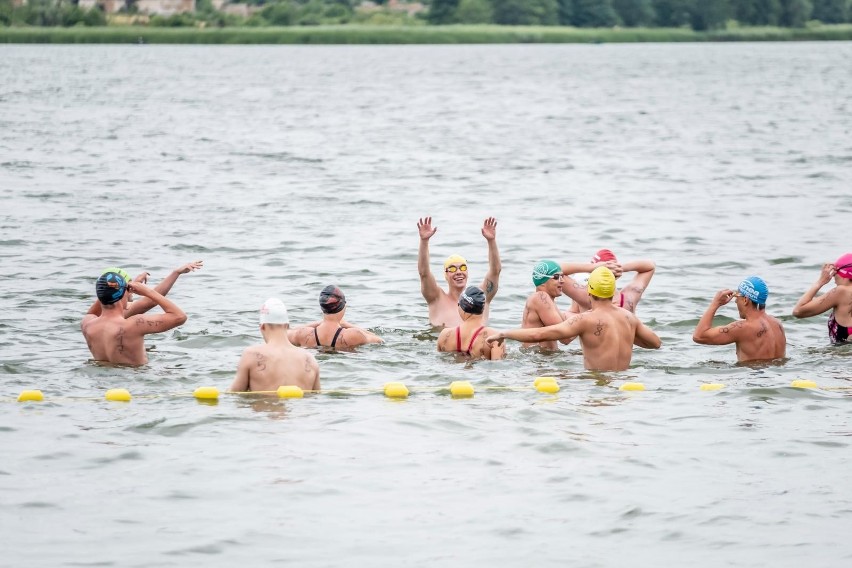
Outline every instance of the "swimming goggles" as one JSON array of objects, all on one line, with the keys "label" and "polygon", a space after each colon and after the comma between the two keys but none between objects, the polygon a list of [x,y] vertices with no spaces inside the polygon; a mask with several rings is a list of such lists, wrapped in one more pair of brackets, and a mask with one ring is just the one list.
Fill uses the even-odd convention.
[{"label": "swimming goggles", "polygon": [[459,271],[463,272],[467,272],[467,266],[466,264],[462,264],[458,266],[452,265],[448,266],[445,270],[445,272],[452,273]]}]

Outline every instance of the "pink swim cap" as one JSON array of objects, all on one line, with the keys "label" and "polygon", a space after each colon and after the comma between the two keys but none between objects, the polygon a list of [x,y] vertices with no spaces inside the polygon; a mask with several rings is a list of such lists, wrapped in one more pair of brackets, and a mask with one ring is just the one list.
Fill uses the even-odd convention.
[{"label": "pink swim cap", "polygon": [[841,256],[835,263],[835,267],[837,271],[837,275],[847,279],[852,279],[852,253],[848,253]]}]

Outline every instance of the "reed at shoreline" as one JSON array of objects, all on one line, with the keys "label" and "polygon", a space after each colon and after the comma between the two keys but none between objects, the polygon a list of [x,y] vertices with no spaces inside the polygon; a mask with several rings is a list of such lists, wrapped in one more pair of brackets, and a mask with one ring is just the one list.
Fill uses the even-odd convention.
[{"label": "reed at shoreline", "polygon": [[582,28],[546,26],[516,27],[489,25],[467,26],[362,26],[355,25],[300,27],[277,27],[171,28],[136,26],[74,27],[18,27],[0,28],[0,43],[109,44],[407,44],[484,44],[551,43],[723,42],[738,41],[852,41],[852,23],[803,28],[747,27],[701,32],[683,28]]}]

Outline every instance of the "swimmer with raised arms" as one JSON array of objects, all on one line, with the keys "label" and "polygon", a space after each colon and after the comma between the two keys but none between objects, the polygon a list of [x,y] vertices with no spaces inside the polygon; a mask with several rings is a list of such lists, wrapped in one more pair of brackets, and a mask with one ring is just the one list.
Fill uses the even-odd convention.
[{"label": "swimmer with raised arms", "polygon": [[[418,257],[418,268],[421,284],[421,292],[428,305],[430,324],[437,327],[458,326],[461,322],[457,306],[459,297],[468,285],[468,265],[464,257],[453,254],[444,261],[444,275],[449,287],[447,291],[440,288],[429,266],[429,239],[437,232],[437,227],[432,227],[432,217],[420,218],[417,224],[420,238]],[[489,269],[480,287],[485,292],[486,302],[483,320],[487,323],[490,303],[497,293],[500,273],[502,268],[496,241],[496,219],[490,217],[485,220],[481,231],[488,244]]]},{"label": "swimmer with raised arms", "polygon": [[[834,264],[828,263],[823,265],[820,276],[811,288],[803,294],[797,303],[793,311],[793,315],[798,318],[803,318],[815,316],[831,310],[828,322],[828,332],[830,340],[833,344],[839,344],[852,343],[852,253],[848,253],[841,256]],[[835,287],[822,295],[816,296],[820,289],[834,278]]]},{"label": "swimmer with raised arms", "polygon": [[[118,268],[109,268],[96,281],[97,310],[92,309],[81,321],[81,330],[94,359],[98,361],[124,365],[139,366],[146,364],[148,360],[144,345],[144,335],[164,332],[183,324],[187,318],[185,313],[173,302],[154,290],[139,282],[130,281],[128,273]],[[133,315],[125,318],[129,292],[135,293],[161,307],[165,313],[154,315]]]}]

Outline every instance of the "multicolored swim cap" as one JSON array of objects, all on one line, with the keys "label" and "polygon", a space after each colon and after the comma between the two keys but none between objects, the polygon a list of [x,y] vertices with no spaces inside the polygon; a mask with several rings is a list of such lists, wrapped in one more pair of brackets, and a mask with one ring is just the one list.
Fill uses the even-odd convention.
[{"label": "multicolored swim cap", "polygon": [[288,312],[286,307],[280,299],[276,298],[269,298],[263,305],[260,310],[260,316],[259,318],[260,324],[289,324]]},{"label": "multicolored swim cap", "polygon": [[319,298],[319,303],[322,311],[327,314],[334,314],[338,313],[344,309],[346,305],[346,301],[345,296],[339,288],[333,285],[327,285],[321,292]]},{"label": "multicolored swim cap", "polygon": [[742,281],[738,287],[738,292],[745,297],[756,304],[761,305],[765,305],[768,298],[768,287],[764,280],[756,276],[750,276]]},{"label": "multicolored swim cap", "polygon": [[129,277],[125,271],[117,268],[111,268],[103,272],[96,281],[96,294],[99,301],[104,305],[110,305],[119,301],[125,294],[127,290],[127,284],[129,281]]},{"label": "multicolored swim cap", "polygon": [[466,313],[478,315],[483,313],[486,300],[485,293],[479,288],[475,286],[471,286],[466,288],[459,298],[458,303],[459,307]]},{"label": "multicolored swim cap", "polygon": [[111,267],[102,271],[101,275],[103,275],[109,272],[113,272],[119,275],[124,278],[126,282],[131,282],[132,280],[129,274],[124,269],[116,267]]},{"label": "multicolored swim cap", "polygon": [[613,298],[616,288],[616,280],[612,271],[608,268],[603,266],[595,269],[591,272],[588,282],[588,293],[599,298]]},{"label": "multicolored swim cap", "polygon": [[835,267],[837,271],[837,275],[843,278],[852,279],[852,253],[848,253],[841,256],[835,263]]},{"label": "multicolored swim cap", "polygon": [[535,286],[539,286],[546,283],[552,276],[561,272],[561,268],[559,264],[551,260],[543,260],[534,266],[532,274],[532,280]]},{"label": "multicolored swim cap", "polygon": [[456,265],[467,264],[467,262],[461,255],[453,254],[448,257],[444,262],[444,267],[445,271],[450,265]]},{"label": "multicolored swim cap", "polygon": [[593,263],[612,261],[617,261],[616,257],[612,251],[608,249],[601,249],[596,252],[591,261]]}]

